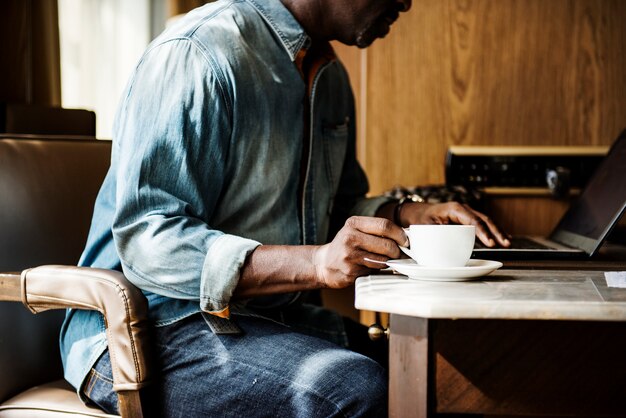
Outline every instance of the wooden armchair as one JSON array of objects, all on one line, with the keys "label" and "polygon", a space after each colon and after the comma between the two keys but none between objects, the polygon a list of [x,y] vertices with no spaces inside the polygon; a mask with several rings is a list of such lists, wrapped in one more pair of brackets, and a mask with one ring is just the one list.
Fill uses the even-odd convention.
[{"label": "wooden armchair", "polygon": [[114,386],[119,395],[121,417],[141,417],[142,413],[139,390],[149,383],[147,321],[147,302],[142,293],[117,271],[75,267],[86,240],[95,198],[109,165],[111,143],[106,141],[49,139],[14,139],[0,137],[0,417],[45,417],[80,416],[103,417],[110,416],[95,407],[83,405],[73,388],[63,380],[58,344],[58,333],[66,308],[99,310],[105,317],[113,370]]}]

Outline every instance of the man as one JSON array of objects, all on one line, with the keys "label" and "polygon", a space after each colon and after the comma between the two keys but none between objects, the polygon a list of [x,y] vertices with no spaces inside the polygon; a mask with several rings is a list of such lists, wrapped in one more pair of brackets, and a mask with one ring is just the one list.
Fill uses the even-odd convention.
[{"label": "man", "polygon": [[[385,198],[366,199],[367,181],[355,158],[354,104],[347,75],[327,41],[334,40],[364,48],[387,33],[400,12],[408,10],[412,0],[223,0],[192,11],[150,44],[131,78],[116,116],[111,166],[97,200],[90,234],[80,265],[122,270],[147,296],[154,328],[154,349],[161,372],[154,386],[154,407],[167,416],[384,416],[386,408],[385,368],[369,358],[346,349],[351,340],[339,315],[306,302],[306,290],[347,287],[359,276],[381,267],[365,258],[382,261],[401,256],[397,245],[407,243],[399,224],[456,222],[477,224],[479,238],[489,244],[506,240],[487,218],[461,205],[398,204]],[[83,395],[110,412],[117,411],[102,317],[94,311],[69,311],[61,336],[66,378]]]}]

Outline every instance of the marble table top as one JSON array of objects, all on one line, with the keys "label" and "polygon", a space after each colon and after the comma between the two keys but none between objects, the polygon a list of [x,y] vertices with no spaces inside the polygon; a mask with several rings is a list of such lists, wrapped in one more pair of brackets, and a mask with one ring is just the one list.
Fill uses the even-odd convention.
[{"label": "marble table top", "polygon": [[478,280],[462,282],[439,282],[415,280],[399,274],[382,274],[357,278],[355,289],[355,305],[357,309],[428,318],[452,318],[522,319],[626,321],[626,288],[608,287],[603,271],[525,270],[499,270]]}]

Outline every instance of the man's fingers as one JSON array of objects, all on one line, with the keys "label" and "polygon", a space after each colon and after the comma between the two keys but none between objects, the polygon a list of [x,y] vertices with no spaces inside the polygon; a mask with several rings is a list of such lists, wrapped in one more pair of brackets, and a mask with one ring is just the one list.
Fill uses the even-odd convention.
[{"label": "man's fingers", "polygon": [[484,214],[480,212],[474,210],[470,208],[467,208],[470,210],[477,216],[482,220],[489,230],[490,234],[495,238],[500,245],[506,247],[510,246],[510,242],[508,238],[504,235],[490,218]]},{"label": "man's fingers", "polygon": [[476,235],[485,245],[492,246],[494,245],[494,241],[490,237],[487,232],[487,228],[481,219],[468,210],[462,204],[457,204],[448,214],[448,218],[454,223],[466,225],[474,225],[476,228]]},{"label": "man's fingers", "polygon": [[477,216],[477,212],[465,206],[459,204],[450,214],[450,219],[454,222],[467,225],[474,225],[476,228],[476,235],[483,243],[489,247],[493,247],[495,245],[495,241],[489,228],[486,223],[481,217]]},{"label": "man's fingers", "polygon": [[408,242],[408,239],[402,228],[398,226],[388,219],[376,217],[371,217],[353,216],[346,221],[346,225],[361,232],[372,236],[388,238],[396,242],[396,244],[406,246]]},{"label": "man's fingers", "polygon": [[360,259],[365,256],[359,253],[364,252],[371,255],[364,255],[373,259],[380,261],[385,261],[390,258],[394,259],[400,257],[401,253],[396,241],[386,237],[373,235],[358,230],[352,229],[346,243],[346,245],[353,249],[353,262],[360,262]]},{"label": "man's fingers", "polygon": [[376,254],[370,254],[366,253],[363,257],[364,265],[370,268],[375,269],[383,269],[388,267],[388,266],[385,259],[384,261],[383,258]]}]

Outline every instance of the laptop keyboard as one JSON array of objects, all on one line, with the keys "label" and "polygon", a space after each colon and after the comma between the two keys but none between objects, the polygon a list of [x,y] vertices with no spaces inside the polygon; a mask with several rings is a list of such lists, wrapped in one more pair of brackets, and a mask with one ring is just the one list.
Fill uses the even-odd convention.
[{"label": "laptop keyboard", "polygon": [[[533,240],[523,237],[514,237],[510,240],[511,242],[511,246],[507,248],[518,249],[532,249],[530,250],[552,249],[549,247],[541,244]],[[482,249],[487,249],[490,248],[486,246],[481,242],[477,239],[475,243],[475,248]]]}]

